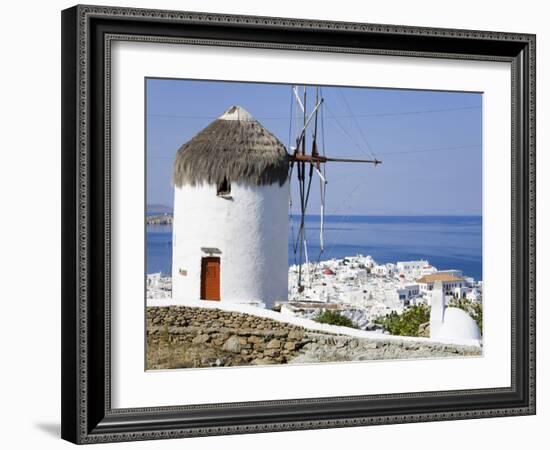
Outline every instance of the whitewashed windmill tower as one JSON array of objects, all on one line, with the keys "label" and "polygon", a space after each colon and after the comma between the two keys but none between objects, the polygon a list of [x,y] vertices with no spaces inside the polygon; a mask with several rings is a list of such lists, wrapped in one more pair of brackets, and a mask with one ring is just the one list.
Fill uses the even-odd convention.
[{"label": "whitewashed windmill tower", "polygon": [[181,147],[177,153],[173,167],[174,207],[172,272],[172,299],[175,304],[184,304],[199,300],[209,300],[227,303],[262,303],[270,305],[279,300],[287,300],[288,291],[288,175],[289,157],[283,144],[240,106],[233,106]]}]

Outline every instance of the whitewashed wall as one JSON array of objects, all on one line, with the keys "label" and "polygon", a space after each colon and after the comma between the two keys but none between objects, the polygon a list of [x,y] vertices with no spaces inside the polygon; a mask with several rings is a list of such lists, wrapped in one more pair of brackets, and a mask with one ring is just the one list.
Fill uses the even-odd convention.
[{"label": "whitewashed wall", "polygon": [[[173,302],[179,304],[200,299],[201,271],[201,258],[207,255],[200,248],[211,247],[221,250],[219,255],[221,266],[220,283],[222,302],[240,302],[263,301],[268,307],[278,300],[286,300],[288,285],[288,185],[252,186],[232,183],[231,190],[232,199],[217,197],[215,185],[187,186],[175,189],[173,239]],[[186,275],[180,274],[180,270],[188,271]]]}]

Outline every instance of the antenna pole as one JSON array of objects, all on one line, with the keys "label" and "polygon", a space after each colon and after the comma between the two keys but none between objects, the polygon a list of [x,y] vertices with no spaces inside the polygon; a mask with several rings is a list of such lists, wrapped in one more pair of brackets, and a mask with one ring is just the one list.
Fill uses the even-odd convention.
[{"label": "antenna pole", "polygon": [[[299,172],[300,195],[301,205],[301,218],[298,236],[300,247],[298,282],[298,291],[303,292],[302,281],[302,270],[304,246],[305,208],[305,161],[300,161],[299,164],[301,170]],[[299,150],[296,156],[306,156],[305,148],[306,140],[305,132],[299,136],[299,141],[297,146]],[[303,102],[302,104],[303,108],[303,122],[304,130],[307,126],[307,87],[304,85]]]}]

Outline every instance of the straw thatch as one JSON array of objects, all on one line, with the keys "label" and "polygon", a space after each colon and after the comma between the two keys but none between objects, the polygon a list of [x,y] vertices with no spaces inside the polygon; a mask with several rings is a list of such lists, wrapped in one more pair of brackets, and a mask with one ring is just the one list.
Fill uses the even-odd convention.
[{"label": "straw thatch", "polygon": [[178,187],[206,183],[219,185],[226,179],[230,182],[237,182],[255,185],[284,184],[288,175],[288,155],[283,144],[248,113],[243,109],[237,106],[232,106],[229,110],[201,131],[179,149],[175,159],[173,171],[173,184]]}]

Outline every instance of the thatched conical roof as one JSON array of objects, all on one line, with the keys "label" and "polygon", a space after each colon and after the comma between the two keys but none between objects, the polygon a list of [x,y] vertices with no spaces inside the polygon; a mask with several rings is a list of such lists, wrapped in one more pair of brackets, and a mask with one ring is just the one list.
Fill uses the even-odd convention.
[{"label": "thatched conical roof", "polygon": [[239,106],[233,106],[181,147],[177,152],[173,169],[173,184],[178,187],[185,185],[194,185],[203,183],[218,184],[222,183],[224,178],[231,182],[237,182],[255,185],[266,185],[275,183],[284,184],[288,175],[288,155],[284,146],[276,137],[267,130],[245,110]]}]

